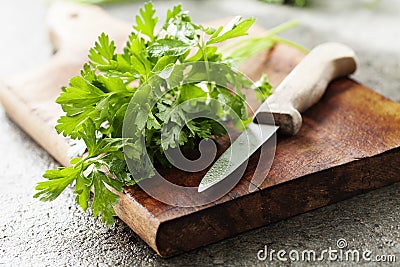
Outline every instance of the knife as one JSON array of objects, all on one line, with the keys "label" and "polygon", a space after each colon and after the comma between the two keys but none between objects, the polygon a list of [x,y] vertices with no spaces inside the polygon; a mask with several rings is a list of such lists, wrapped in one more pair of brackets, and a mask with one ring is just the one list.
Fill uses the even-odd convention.
[{"label": "knife", "polygon": [[349,75],[355,72],[356,68],[356,57],[354,51],[349,47],[339,43],[324,43],[314,48],[295,68],[281,83],[275,90],[271,96],[263,103],[255,113],[253,122],[249,124],[246,129],[219,158],[213,165],[203,178],[198,187],[198,192],[202,192],[224,180],[240,166],[278,131],[278,134],[291,135],[297,134],[301,127],[302,123],[302,118],[300,113],[317,103],[323,95],[328,85],[332,80]]}]

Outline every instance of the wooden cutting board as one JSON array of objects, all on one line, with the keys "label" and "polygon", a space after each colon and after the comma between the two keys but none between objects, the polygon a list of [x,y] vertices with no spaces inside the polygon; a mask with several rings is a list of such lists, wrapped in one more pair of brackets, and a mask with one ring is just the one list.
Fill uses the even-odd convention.
[{"label": "wooden cutting board", "polygon": [[[340,79],[331,84],[322,100],[303,115],[304,123],[300,133],[293,137],[279,137],[274,162],[262,185],[254,193],[248,191],[250,181],[257,164],[257,153],[251,159],[244,175],[235,188],[221,199],[201,207],[183,208],[166,205],[149,196],[136,186],[126,188],[115,209],[118,215],[161,256],[167,257],[221,240],[255,228],[333,203],[368,191],[400,181],[400,105],[349,79]],[[1,87],[0,98],[9,116],[57,160],[63,165],[67,165],[69,161],[67,154],[69,147],[67,141],[55,132],[54,126],[62,111],[54,102],[60,91],[60,87],[68,84],[68,79],[78,73],[87,57],[88,50],[102,31],[106,32],[115,40],[118,47],[122,47],[131,28],[128,24],[111,18],[98,7],[60,4],[52,7],[49,16],[50,37],[57,52],[46,65],[6,81]],[[283,45],[278,45],[272,50],[256,57],[241,69],[254,80],[266,71],[274,87],[289,73],[304,56],[301,52]],[[197,186],[205,172],[191,174],[172,169],[164,171],[170,181],[189,186]],[[229,146],[229,142],[222,137],[219,141],[220,153]],[[179,200],[190,201],[190,196],[178,195]],[[261,31],[255,28],[254,33]]]}]

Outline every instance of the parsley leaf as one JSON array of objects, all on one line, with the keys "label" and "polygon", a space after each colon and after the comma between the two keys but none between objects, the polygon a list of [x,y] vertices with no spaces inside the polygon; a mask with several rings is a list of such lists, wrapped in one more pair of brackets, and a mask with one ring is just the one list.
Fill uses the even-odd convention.
[{"label": "parsley leaf", "polygon": [[226,26],[222,27],[222,26],[217,29],[211,36],[207,43],[208,44],[213,44],[218,43],[237,37],[243,36],[248,34],[247,32],[252,25],[254,24],[255,20],[254,18],[251,18],[243,20],[240,16],[237,16],[229,22]]},{"label": "parsley leaf", "polygon": [[144,5],[144,7],[140,9],[140,15],[136,15],[136,21],[137,25],[133,27],[135,28],[134,29],[146,35],[152,40],[154,40],[154,33],[155,27],[158,21],[158,17],[155,17],[154,15],[156,11],[153,7],[152,3],[150,2],[149,2]]},{"label": "parsley leaf", "polygon": [[114,41],[109,42],[109,37],[103,33],[99,36],[98,41],[98,42],[95,43],[95,47],[90,49],[90,50],[89,58],[93,63],[103,65],[109,64],[111,60],[113,60],[116,47],[115,48]]}]

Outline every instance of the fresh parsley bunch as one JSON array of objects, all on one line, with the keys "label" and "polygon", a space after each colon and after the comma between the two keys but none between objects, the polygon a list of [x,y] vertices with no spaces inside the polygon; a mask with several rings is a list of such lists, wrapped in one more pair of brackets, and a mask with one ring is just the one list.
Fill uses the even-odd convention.
[{"label": "fresh parsley bunch", "polygon": [[[117,201],[119,192],[123,192],[123,186],[135,184],[137,180],[149,178],[153,175],[152,164],[168,166],[164,151],[178,147],[194,148],[197,139],[217,137],[225,133],[224,129],[218,122],[231,115],[229,109],[239,116],[238,125],[248,123],[246,104],[240,89],[246,80],[226,74],[226,88],[207,82],[207,91],[196,82],[185,84],[174,88],[163,94],[143,85],[157,78],[159,82],[165,69],[173,69],[175,77],[181,77],[184,70],[178,67],[189,62],[218,63],[230,66],[243,56],[249,57],[253,54],[270,47],[280,40],[273,35],[295,25],[290,24],[265,36],[247,40],[242,43],[241,52],[231,48],[230,54],[235,56],[223,55],[217,46],[226,40],[245,35],[256,19],[237,17],[226,26],[222,26],[216,29],[203,27],[193,22],[186,12],[178,5],[168,10],[165,21],[156,33],[157,20],[153,6],[150,2],[145,4],[136,17],[136,24],[122,53],[116,53],[116,47],[106,34],[102,33],[89,54],[89,62],[84,65],[80,75],[72,78],[68,87],[64,88],[56,101],[66,114],[58,120],[56,131],[71,139],[84,141],[87,151],[85,156],[71,159],[71,166],[48,171],[43,175],[47,180],[37,184],[35,197],[45,201],[51,201],[58,197],[68,185],[74,184],[77,203],[85,210],[89,207],[90,192],[93,191],[94,195],[91,205],[95,217],[101,214],[103,221],[112,226],[115,213],[113,207]],[[189,120],[184,113],[171,112],[177,104],[196,98],[196,107],[203,110],[209,108],[207,98],[218,99],[220,104],[215,108],[217,121],[205,118]],[[138,139],[123,138],[123,123],[127,110],[136,116],[131,129],[132,133]],[[271,87],[264,76],[257,85],[258,96],[262,101],[269,95]],[[127,167],[124,152],[135,163],[134,180]],[[162,138],[161,127],[169,122],[168,137]],[[129,103],[134,103],[133,110],[128,110]],[[143,159],[146,152],[150,160]],[[228,90],[229,86],[235,90]]]}]

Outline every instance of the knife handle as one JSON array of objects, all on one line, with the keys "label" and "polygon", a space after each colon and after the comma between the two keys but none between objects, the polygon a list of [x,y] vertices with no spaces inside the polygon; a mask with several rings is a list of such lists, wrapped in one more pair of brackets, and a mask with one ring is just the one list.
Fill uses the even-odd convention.
[{"label": "knife handle", "polygon": [[329,83],[334,79],[352,74],[356,69],[356,57],[354,51],[349,47],[339,43],[326,43],[318,46],[313,49],[280,84],[273,93],[260,107],[256,112],[254,122],[262,124],[271,124],[271,112],[276,125],[280,127],[279,130],[282,134],[291,135],[297,134],[301,127],[302,121],[301,113],[318,102],[323,95]]}]

